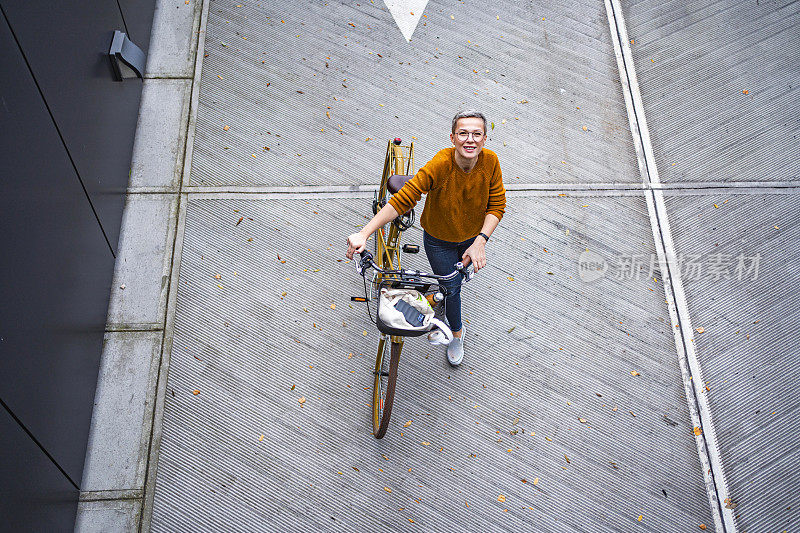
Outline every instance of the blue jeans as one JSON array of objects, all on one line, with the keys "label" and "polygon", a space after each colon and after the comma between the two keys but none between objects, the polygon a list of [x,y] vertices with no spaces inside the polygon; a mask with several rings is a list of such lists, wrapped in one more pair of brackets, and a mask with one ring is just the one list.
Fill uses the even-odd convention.
[{"label": "blue jeans", "polygon": [[[448,275],[454,270],[454,266],[462,257],[464,253],[474,241],[475,237],[459,242],[442,241],[423,231],[423,241],[425,251],[434,274],[441,275]],[[461,275],[451,280],[440,284],[446,288],[448,294],[445,301],[445,313],[451,329],[455,332],[462,330],[461,305]]]}]

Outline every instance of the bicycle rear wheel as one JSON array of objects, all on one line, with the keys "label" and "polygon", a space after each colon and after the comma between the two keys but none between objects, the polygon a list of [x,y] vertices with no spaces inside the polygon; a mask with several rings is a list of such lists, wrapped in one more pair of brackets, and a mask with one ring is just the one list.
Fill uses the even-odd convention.
[{"label": "bicycle rear wheel", "polygon": [[402,342],[392,342],[389,336],[383,335],[379,342],[374,373],[373,396],[373,433],[376,439],[382,438],[385,434],[389,424],[392,408],[397,377],[399,358],[402,347]]}]

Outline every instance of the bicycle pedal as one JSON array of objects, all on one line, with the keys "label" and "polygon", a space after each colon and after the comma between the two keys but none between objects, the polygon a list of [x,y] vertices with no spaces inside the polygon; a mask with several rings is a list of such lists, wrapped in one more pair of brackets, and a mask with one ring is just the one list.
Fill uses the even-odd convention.
[{"label": "bicycle pedal", "polygon": [[419,245],[407,243],[403,245],[402,249],[404,253],[414,254],[419,253],[420,249]]},{"label": "bicycle pedal", "polygon": [[368,302],[369,300],[368,298],[364,297],[355,296],[351,296],[351,301],[358,302]]}]

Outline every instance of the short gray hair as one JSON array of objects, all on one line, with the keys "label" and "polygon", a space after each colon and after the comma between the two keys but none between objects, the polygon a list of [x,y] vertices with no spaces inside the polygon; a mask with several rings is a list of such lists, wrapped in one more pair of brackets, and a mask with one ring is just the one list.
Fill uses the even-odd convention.
[{"label": "short gray hair", "polygon": [[483,121],[483,125],[484,133],[486,133],[487,127],[487,121],[484,115],[480,112],[476,110],[465,110],[457,113],[452,120],[451,133],[455,133],[456,126],[459,119],[468,118],[479,118]]}]

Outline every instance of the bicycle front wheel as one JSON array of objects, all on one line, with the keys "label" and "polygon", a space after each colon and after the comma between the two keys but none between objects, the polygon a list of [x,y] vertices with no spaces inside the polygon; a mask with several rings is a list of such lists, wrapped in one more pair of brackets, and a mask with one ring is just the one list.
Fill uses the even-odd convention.
[{"label": "bicycle front wheel", "polygon": [[373,433],[376,439],[380,439],[385,435],[390,419],[397,377],[399,358],[402,347],[402,342],[392,342],[389,336],[383,335],[379,342],[374,373],[373,398]]}]

